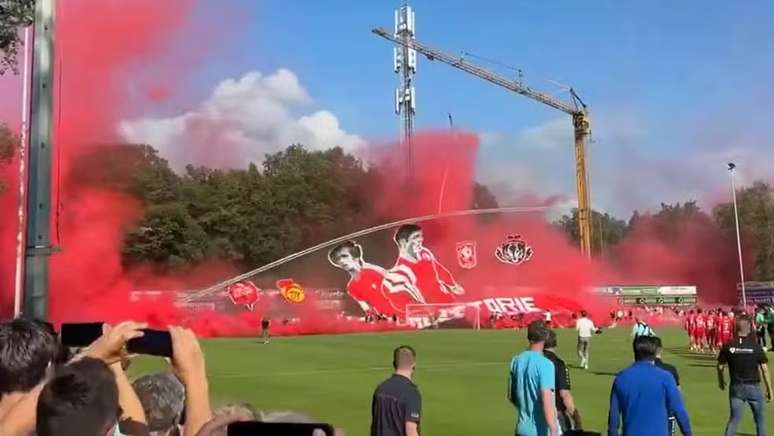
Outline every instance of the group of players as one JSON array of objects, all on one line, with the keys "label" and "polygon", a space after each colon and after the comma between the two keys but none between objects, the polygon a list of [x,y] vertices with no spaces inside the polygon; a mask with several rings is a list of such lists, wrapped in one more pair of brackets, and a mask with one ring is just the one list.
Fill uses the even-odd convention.
[{"label": "group of players", "polygon": [[731,310],[727,312],[721,309],[704,311],[700,308],[696,310],[691,310],[685,315],[684,325],[689,337],[691,350],[703,352],[715,352],[721,349],[724,344],[732,340],[734,333],[734,314]]}]

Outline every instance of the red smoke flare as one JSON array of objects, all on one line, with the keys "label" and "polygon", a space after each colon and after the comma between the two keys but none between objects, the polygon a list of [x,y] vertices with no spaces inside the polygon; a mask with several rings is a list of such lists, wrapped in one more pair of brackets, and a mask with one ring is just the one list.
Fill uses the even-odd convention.
[{"label": "red smoke flare", "polygon": [[[157,69],[169,55],[168,42],[188,21],[193,5],[192,0],[184,0],[159,2],[154,0],[108,1],[69,0],[57,3],[56,50],[57,59],[56,114],[55,140],[60,154],[56,162],[58,177],[54,201],[61,208],[60,231],[63,240],[53,241],[61,246],[62,252],[51,257],[51,278],[50,317],[54,322],[103,319],[109,321],[132,317],[150,318],[149,309],[137,304],[130,304],[129,297],[134,285],[121,265],[121,250],[125,228],[141,217],[142,211],[139,202],[93,181],[102,168],[77,167],[77,162],[93,152],[95,144],[117,143],[116,124],[130,108],[131,85],[148,69]],[[174,319],[170,303],[154,305],[155,319],[161,325]],[[160,97],[157,85],[148,90],[156,97]]]},{"label": "red smoke flare", "polygon": [[[93,155],[95,144],[117,143],[116,123],[137,108],[136,96],[157,102],[174,94],[179,68],[170,58],[170,43],[190,23],[193,0],[162,1],[156,0],[70,0],[58,3],[57,32],[56,140],[59,152],[54,203],[61,207],[60,240],[53,241],[63,249],[52,257],[50,317],[55,321],[141,319],[161,327],[170,323],[187,322],[202,335],[251,335],[259,329],[262,312],[245,312],[235,316],[212,312],[184,314],[176,310],[170,297],[143,302],[131,302],[130,291],[137,288],[175,290],[187,289],[190,282],[155,275],[152,268],[125,272],[120,261],[124,231],[142,216],[141,203],[105,183],[100,169],[78,164]],[[505,267],[490,262],[457,276],[467,287],[466,301],[529,290],[539,305],[556,304],[567,310],[587,309],[599,317],[609,309],[608,302],[593,297],[588,288],[613,282],[647,284],[680,282],[699,285],[704,299],[713,302],[731,302],[735,267],[726,241],[711,223],[688,224],[673,240],[659,239],[643,224],[607,258],[588,263],[541,214],[520,214],[432,221],[423,224],[428,245],[445,265],[456,263],[455,243],[465,239],[474,239],[491,262],[492,248],[511,234],[521,234],[536,250],[532,261],[517,267]],[[405,154],[396,146],[386,147],[376,161],[384,178],[372,191],[373,205],[368,214],[374,224],[408,217],[468,209],[472,202],[472,185],[479,140],[472,133],[417,133],[413,145],[413,172],[407,178]],[[384,329],[384,324],[364,325],[360,322],[334,318],[317,311],[312,300],[287,309],[302,323],[273,325],[273,331],[286,334]],[[0,228],[2,288],[8,289],[13,273],[12,248],[16,229],[15,214],[7,214]],[[7,194],[0,196],[2,210],[14,210],[15,197]],[[206,282],[212,282],[229,267],[218,266]],[[530,204],[550,203],[556,200],[535,195]],[[1,308],[8,313],[8,298],[0,299]],[[392,253],[396,247],[389,245],[381,248]],[[10,189],[15,190],[11,166]],[[342,275],[339,287],[347,281]]]}]

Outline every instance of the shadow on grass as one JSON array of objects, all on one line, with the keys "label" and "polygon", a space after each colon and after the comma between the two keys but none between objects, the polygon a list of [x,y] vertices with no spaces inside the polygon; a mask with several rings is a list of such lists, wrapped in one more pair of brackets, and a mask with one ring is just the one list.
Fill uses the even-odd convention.
[{"label": "shadow on grass", "polygon": [[683,348],[673,347],[671,348],[667,348],[666,351],[679,357],[686,360],[692,361],[695,363],[702,363],[717,362],[717,356],[713,354],[697,353]]}]

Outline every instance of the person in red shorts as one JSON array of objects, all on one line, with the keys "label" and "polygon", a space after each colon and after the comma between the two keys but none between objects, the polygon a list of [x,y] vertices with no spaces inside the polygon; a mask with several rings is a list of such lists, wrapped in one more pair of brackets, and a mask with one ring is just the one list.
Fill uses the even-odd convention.
[{"label": "person in red shorts", "polygon": [[721,318],[719,328],[719,348],[732,340],[734,335],[734,319],[732,318],[730,313],[721,312],[722,317]]},{"label": "person in red shorts", "polygon": [[717,326],[716,319],[716,315],[713,310],[709,310],[705,316],[706,330],[706,344],[707,348],[711,351],[715,349],[716,327]]},{"label": "person in red shorts", "polygon": [[686,318],[685,323],[685,327],[687,331],[689,338],[689,346],[692,351],[696,350],[695,331],[695,315],[694,310],[690,310]]},{"label": "person in red shorts", "polygon": [[707,325],[706,320],[707,320],[706,316],[703,312],[702,309],[698,309],[696,315],[694,319],[694,335],[696,347],[697,350],[702,351],[706,348],[706,333]]}]

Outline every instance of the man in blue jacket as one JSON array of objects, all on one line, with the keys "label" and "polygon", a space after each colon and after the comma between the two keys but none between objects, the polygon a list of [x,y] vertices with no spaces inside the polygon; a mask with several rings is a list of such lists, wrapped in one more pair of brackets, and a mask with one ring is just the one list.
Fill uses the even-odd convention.
[{"label": "man in blue jacket", "polygon": [[613,384],[610,397],[610,406],[608,420],[608,436],[619,436],[619,420],[622,415],[623,436],[669,436],[669,427],[668,420],[670,415],[674,415],[684,436],[692,435],[689,419],[680,393],[672,375],[666,371],[655,366],[655,361],[659,343],[657,338],[650,336],[639,336],[634,339],[633,346],[635,363],[618,373]]}]

